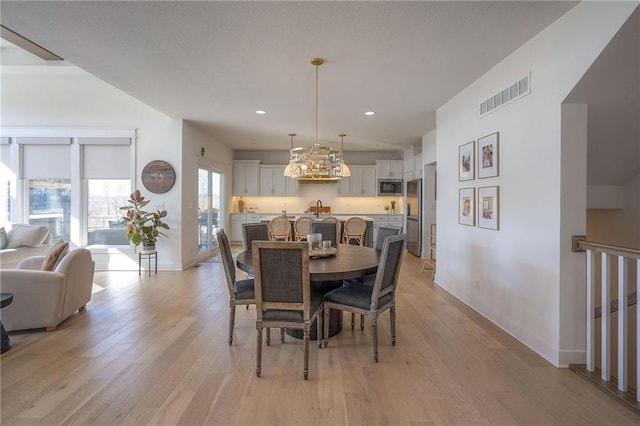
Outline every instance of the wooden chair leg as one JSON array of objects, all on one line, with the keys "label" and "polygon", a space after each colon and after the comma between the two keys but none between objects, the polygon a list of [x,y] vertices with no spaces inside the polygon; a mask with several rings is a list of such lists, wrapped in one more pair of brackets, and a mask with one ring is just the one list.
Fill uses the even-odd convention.
[{"label": "wooden chair leg", "polygon": [[321,337],[322,336],[323,328],[322,328],[324,309],[323,311],[322,307],[316,318],[316,328],[317,342],[318,348],[322,348],[322,344],[323,340]]},{"label": "wooden chair leg", "polygon": [[262,327],[261,325],[257,325],[257,341],[256,352],[257,350],[256,357],[256,373],[257,377],[261,377],[261,368],[262,346]]},{"label": "wooden chair leg", "polygon": [[360,326],[361,330],[364,330],[364,315],[361,314],[360,319]]},{"label": "wooden chair leg", "polygon": [[309,325],[305,325],[303,332],[304,355],[304,366],[303,375],[305,380],[307,380],[309,371],[308,372],[309,350]]},{"label": "wooden chair leg", "polygon": [[266,345],[269,346],[271,341],[270,340],[270,328],[267,327],[266,330]]},{"label": "wooden chair leg", "polygon": [[395,328],[396,322],[396,313],[395,306],[394,306],[390,308],[390,322],[391,332],[392,342],[392,346],[395,346],[396,342],[396,332]]},{"label": "wooden chair leg", "polygon": [[351,329],[354,330],[355,326],[355,314],[353,313],[351,313]]},{"label": "wooden chair leg", "polygon": [[230,304],[229,315],[229,329],[228,344],[232,346],[233,336],[233,332],[235,320],[235,307],[236,309],[235,303],[231,302]]},{"label": "wooden chair leg", "polygon": [[371,320],[372,324],[372,334],[373,350],[373,354],[374,360],[377,364],[378,360],[378,343],[377,322],[377,317],[373,317]]},{"label": "wooden chair leg", "polygon": [[324,325],[324,334],[323,332],[324,347],[326,348],[328,344],[329,327],[330,315],[330,310],[326,305],[323,309],[323,313],[324,319],[323,321]]},{"label": "wooden chair leg", "polygon": [[285,341],[285,330],[286,329],[282,328],[280,330],[280,335],[281,343],[284,343]]}]

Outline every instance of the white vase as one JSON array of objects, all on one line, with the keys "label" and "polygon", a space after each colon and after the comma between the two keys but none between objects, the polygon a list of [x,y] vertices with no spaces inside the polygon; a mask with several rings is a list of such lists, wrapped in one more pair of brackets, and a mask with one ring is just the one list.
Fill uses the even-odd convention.
[{"label": "white vase", "polygon": [[152,253],[156,251],[156,242],[154,241],[149,241],[151,242],[143,243],[143,250],[142,248],[143,253]]}]

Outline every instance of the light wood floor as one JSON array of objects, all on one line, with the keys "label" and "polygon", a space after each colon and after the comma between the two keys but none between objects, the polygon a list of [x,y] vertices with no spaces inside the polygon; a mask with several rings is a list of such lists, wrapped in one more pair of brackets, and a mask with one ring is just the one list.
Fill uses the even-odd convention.
[{"label": "light wood floor", "polygon": [[407,253],[400,277],[397,316],[397,346],[390,345],[388,313],[383,314],[380,330],[380,363],[372,362],[370,328],[353,331],[348,327],[329,341],[329,348],[310,347],[310,380],[302,380],[302,342],[289,337],[282,345],[274,332],[272,345],[263,349],[262,378],[255,377],[255,310],[238,308],[233,347],[227,344],[228,299],[221,263],[206,263],[181,273],[163,272],[149,277],[127,272],[96,273],[97,291],[85,311],[71,317],[53,332],[10,333],[14,348],[1,356],[1,425],[31,424],[106,425],[126,424],[181,425],[220,424],[293,424],[297,425],[384,424],[640,424],[640,418],[568,370],[557,369],[429,281],[430,272],[420,273],[421,261]]}]

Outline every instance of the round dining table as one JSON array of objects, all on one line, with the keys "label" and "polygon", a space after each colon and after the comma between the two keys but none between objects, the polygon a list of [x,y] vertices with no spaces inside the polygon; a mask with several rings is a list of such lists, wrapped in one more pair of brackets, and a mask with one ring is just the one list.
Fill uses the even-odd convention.
[{"label": "round dining table", "polygon": [[[337,244],[336,254],[327,257],[311,258],[309,262],[310,280],[313,282],[330,282],[356,278],[375,273],[377,271],[380,253],[373,248],[355,245]],[[236,263],[239,269],[253,275],[253,260],[251,250],[247,250],[238,254]]]},{"label": "round dining table", "polygon": [[[336,254],[327,257],[309,258],[309,265],[310,279],[313,291],[327,292],[342,285],[342,280],[357,278],[376,273],[381,253],[373,248],[355,245],[337,244]],[[247,250],[238,254],[236,262],[239,269],[250,274],[254,274],[253,259],[251,250]],[[332,336],[340,332],[342,328],[342,311],[331,310],[330,315],[329,335]],[[287,329],[287,334],[297,338],[302,338],[302,330]],[[315,323],[310,326],[310,339],[317,339]]]}]

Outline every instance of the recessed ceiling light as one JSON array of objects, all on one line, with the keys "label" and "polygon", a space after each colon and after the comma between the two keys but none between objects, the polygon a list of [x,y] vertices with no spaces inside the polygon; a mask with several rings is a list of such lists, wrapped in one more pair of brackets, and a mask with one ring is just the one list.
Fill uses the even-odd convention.
[{"label": "recessed ceiling light", "polygon": [[365,115],[370,116],[375,115],[375,112],[373,111],[368,111],[364,113]]},{"label": "recessed ceiling light", "polygon": [[261,115],[267,114],[266,113],[266,111],[261,110],[257,110],[256,112],[256,114]]}]

